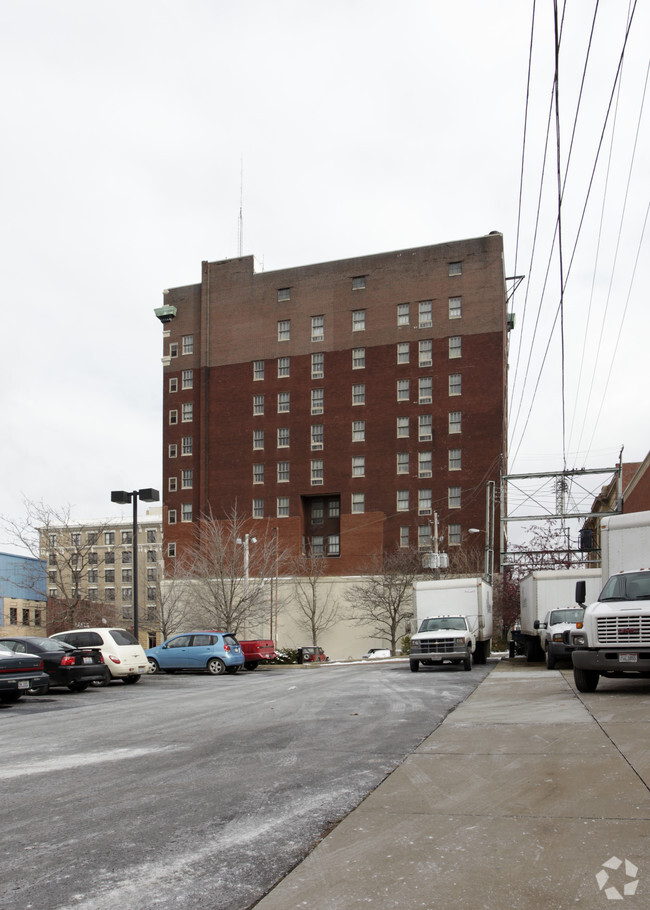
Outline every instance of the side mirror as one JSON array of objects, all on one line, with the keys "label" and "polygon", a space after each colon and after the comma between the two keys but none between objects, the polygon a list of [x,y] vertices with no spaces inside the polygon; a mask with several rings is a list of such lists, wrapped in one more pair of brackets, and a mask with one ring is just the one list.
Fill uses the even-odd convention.
[{"label": "side mirror", "polygon": [[586,598],[586,581],[583,580],[576,582],[576,586],[575,595],[576,603],[580,605],[584,605]]}]

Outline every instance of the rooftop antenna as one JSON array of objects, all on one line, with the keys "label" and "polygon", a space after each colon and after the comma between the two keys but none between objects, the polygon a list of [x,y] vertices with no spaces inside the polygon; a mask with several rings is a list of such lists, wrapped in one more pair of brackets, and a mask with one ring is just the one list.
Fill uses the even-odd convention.
[{"label": "rooftop antenna", "polygon": [[243,254],[243,156],[242,154],[240,168],[240,203],[238,227],[238,255],[240,259]]}]

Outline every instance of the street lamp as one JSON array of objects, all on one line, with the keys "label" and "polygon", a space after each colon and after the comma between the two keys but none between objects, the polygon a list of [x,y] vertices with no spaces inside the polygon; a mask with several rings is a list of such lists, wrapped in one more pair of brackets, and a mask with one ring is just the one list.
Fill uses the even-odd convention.
[{"label": "street lamp", "polygon": [[138,579],[137,550],[137,503],[139,499],[145,502],[154,502],[160,499],[158,490],[151,488],[130,491],[111,491],[111,501],[124,505],[132,502],[133,506],[132,558],[133,574],[133,623],[134,635],[138,640]]}]

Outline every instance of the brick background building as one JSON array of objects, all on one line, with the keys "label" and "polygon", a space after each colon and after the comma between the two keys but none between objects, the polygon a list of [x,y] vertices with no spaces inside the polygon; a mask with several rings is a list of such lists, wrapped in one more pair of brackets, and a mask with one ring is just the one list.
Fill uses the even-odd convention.
[{"label": "brick background building", "polygon": [[433,512],[438,514],[444,550],[463,546],[469,528],[485,526],[485,483],[498,480],[506,448],[506,367],[507,329],[502,235],[496,232],[479,238],[270,272],[256,271],[253,256],[202,264],[202,283],[165,291],[164,305],[175,308],[175,317],[164,326],[163,502],[166,558],[174,558],[192,538],[197,517],[210,511],[223,519],[235,508],[251,516],[251,528],[277,527],[281,547],[330,555],[332,575],[362,574],[370,558],[400,546],[430,547]]}]

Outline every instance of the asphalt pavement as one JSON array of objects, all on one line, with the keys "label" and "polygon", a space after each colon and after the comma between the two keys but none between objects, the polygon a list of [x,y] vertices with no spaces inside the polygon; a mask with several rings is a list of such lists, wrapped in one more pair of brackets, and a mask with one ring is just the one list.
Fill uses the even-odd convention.
[{"label": "asphalt pavement", "polygon": [[260,910],[283,910],[306,907],[334,910],[371,906],[377,910],[419,910],[473,908],[526,910],[574,908],[650,908],[650,680],[601,680],[595,694],[577,693],[570,669],[551,671],[518,658],[502,660],[477,688],[360,805],[340,822],[298,866],[255,906]]}]

